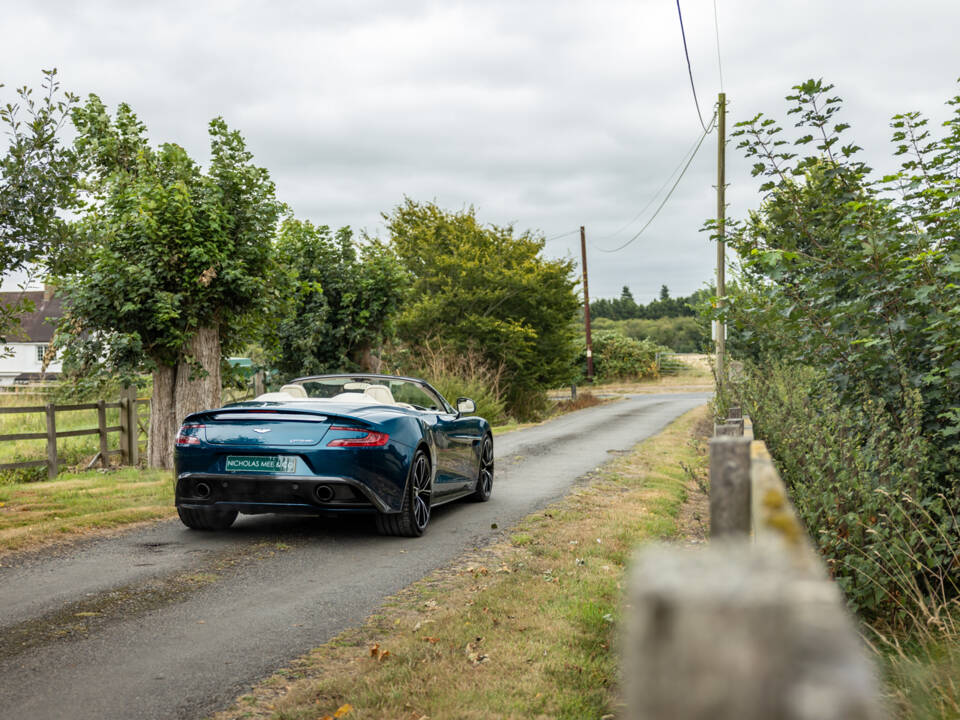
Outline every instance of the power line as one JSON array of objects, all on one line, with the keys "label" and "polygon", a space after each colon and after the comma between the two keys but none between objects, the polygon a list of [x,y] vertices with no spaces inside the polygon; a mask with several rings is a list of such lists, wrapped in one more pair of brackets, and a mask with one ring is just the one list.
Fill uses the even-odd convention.
[{"label": "power line", "polygon": [[713,4],[715,25],[715,31],[718,67],[720,86],[721,92],[724,92],[724,88],[721,57],[720,47],[718,21],[717,4],[717,0],[713,0]]},{"label": "power line", "polygon": [[676,0],[676,2],[685,55],[691,87],[699,120],[703,128],[705,133],[709,132],[706,125],[703,120],[695,88],[691,65],[688,50],[680,5],[680,1]]},{"label": "power line", "polygon": [[[640,211],[629,221],[612,233],[596,239],[601,240],[611,239],[616,236],[639,219],[667,187],[673,178],[681,169],[687,161],[689,156],[695,152],[700,142],[698,139],[685,153],[678,164],[655,193],[650,198]],[[590,244],[596,247],[595,243],[591,239]]]},{"label": "power line", "polygon": [[709,126],[705,126],[704,131],[696,145],[692,154],[687,161],[678,177],[651,217],[647,221],[639,231],[623,244],[613,249],[596,248],[602,252],[609,253],[616,252],[623,249],[638,239],[651,224],[666,204],[679,184],[705,139],[713,128],[717,116],[714,114]]},{"label": "power line", "polygon": [[544,239],[544,242],[548,242],[568,236],[579,232],[578,228],[573,230],[549,237]]}]

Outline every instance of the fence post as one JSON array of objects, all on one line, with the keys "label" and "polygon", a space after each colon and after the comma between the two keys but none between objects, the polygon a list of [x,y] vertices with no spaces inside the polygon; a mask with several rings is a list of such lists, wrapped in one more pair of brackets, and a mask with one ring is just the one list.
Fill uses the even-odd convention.
[{"label": "fence post", "polygon": [[49,402],[46,406],[47,450],[48,479],[55,479],[58,473],[57,458],[57,445],[56,432],[55,405]]},{"label": "fence post", "polygon": [[127,389],[128,395],[128,415],[129,437],[129,450],[130,464],[135,466],[139,464],[139,419],[137,397],[137,390],[135,386],[132,386]]},{"label": "fence post", "polygon": [[750,440],[740,437],[718,436],[710,440],[710,525],[711,537],[715,538],[726,535],[739,536],[749,536],[751,525]]},{"label": "fence post", "polygon": [[101,467],[105,468],[109,467],[108,445],[105,401],[102,399],[97,402],[98,425],[99,437],[100,457]]},{"label": "fence post", "polygon": [[623,684],[627,701],[626,720],[879,720],[883,718],[875,679],[835,586],[818,572],[797,567],[783,550],[738,540],[713,543],[696,551],[664,546],[645,546],[637,555],[629,577]]},{"label": "fence post", "polygon": [[119,400],[120,409],[119,410],[120,435],[119,440],[119,445],[121,453],[121,465],[130,465],[130,458],[129,437],[130,431],[129,414],[128,410],[129,406],[129,402],[125,388],[121,393]]}]

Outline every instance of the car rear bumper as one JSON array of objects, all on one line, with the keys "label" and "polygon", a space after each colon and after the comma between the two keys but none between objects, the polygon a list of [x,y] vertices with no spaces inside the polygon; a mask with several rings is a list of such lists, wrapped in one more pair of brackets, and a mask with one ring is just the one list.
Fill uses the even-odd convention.
[{"label": "car rear bumper", "polygon": [[365,484],[348,477],[277,475],[192,473],[188,472],[177,476],[175,499],[177,507],[194,508],[214,507],[248,514],[271,513],[297,513],[302,514],[338,512],[353,513],[394,511],[385,500],[381,498]]}]

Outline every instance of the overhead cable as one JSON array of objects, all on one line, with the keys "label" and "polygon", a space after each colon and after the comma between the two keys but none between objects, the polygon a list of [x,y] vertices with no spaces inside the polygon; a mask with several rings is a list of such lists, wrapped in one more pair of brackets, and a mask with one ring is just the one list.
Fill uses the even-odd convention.
[{"label": "overhead cable", "polygon": [[579,229],[575,229],[570,231],[566,232],[560,234],[545,238],[543,242],[548,242],[568,236],[579,232]]},{"label": "overhead cable", "polygon": [[705,133],[709,132],[706,125],[703,120],[702,114],[700,110],[699,104],[695,87],[685,34],[681,9],[679,0],[676,0],[677,9],[679,18],[684,50],[691,87],[698,117]]},{"label": "overhead cable", "polygon": [[[684,166],[687,162],[690,155],[695,152],[700,141],[698,140],[685,152],[680,161],[673,171],[669,174],[661,186],[649,199],[640,211],[629,221],[615,231],[607,235],[595,239],[600,240],[605,240],[614,238],[618,235],[625,229],[641,218],[648,209],[668,186],[673,178]],[[590,244],[595,246],[594,240],[589,240]]]},{"label": "overhead cable", "polygon": [[709,125],[704,127],[704,131],[696,145],[691,156],[687,160],[675,182],[652,215],[636,234],[624,243],[617,247],[612,249],[597,248],[600,252],[612,253],[623,249],[638,239],[651,224],[668,201],[679,184],[682,178],[689,167],[700,148],[707,135],[712,131],[717,117],[715,113]]}]

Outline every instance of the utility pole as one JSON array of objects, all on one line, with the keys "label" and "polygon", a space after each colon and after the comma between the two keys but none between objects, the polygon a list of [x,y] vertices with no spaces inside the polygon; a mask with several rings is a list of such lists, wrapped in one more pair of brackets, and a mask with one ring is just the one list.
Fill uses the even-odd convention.
[{"label": "utility pole", "polygon": [[[717,266],[716,271],[718,308],[722,308],[725,303],[725,122],[726,100],[725,93],[720,92],[718,98],[718,168],[717,191]],[[725,324],[721,321],[716,324],[716,359],[718,384],[722,386],[724,382],[726,361],[725,352]]]},{"label": "utility pole", "polygon": [[590,308],[588,285],[587,264],[587,260],[585,238],[585,227],[581,225],[580,229],[582,260],[584,299],[585,305],[585,323],[586,341],[587,371],[586,376],[587,382],[593,382],[594,370],[592,352]]}]

